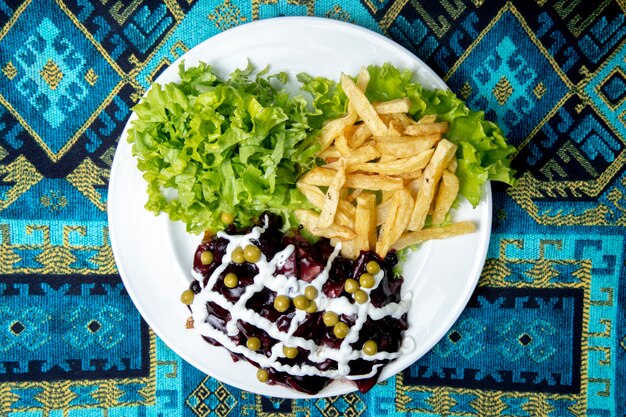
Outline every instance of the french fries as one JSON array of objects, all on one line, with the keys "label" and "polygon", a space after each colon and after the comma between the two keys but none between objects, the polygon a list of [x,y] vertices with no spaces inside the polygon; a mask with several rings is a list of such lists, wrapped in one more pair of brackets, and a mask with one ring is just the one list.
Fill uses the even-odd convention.
[{"label": "french fries", "polygon": [[[321,151],[318,156],[325,161],[324,165],[314,168],[302,176],[297,183],[298,190],[319,210],[295,210],[296,217],[311,234],[329,238],[333,244],[341,242],[343,257],[356,258],[361,251],[374,250],[383,258],[390,249],[400,249],[432,239],[442,239],[475,231],[474,223],[465,222],[443,225],[459,191],[459,181],[455,173],[457,167],[456,154],[457,146],[443,137],[449,128],[447,122],[437,122],[437,115],[426,115],[417,121],[408,114],[412,102],[407,98],[371,103],[364,94],[369,80],[369,73],[363,68],[356,82],[346,75],[341,75],[341,86],[348,99],[348,114],[325,124],[319,137]],[[430,214],[433,226],[424,228]]]}]

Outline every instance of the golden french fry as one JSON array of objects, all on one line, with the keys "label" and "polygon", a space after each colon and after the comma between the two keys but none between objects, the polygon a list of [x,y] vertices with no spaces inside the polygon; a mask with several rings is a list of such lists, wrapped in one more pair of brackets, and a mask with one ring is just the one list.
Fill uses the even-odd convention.
[{"label": "golden french fry", "polygon": [[400,174],[397,175],[397,177],[407,180],[412,180],[421,178],[423,174],[423,170],[419,169],[420,170],[411,171]]},{"label": "golden french fry", "polygon": [[370,75],[369,72],[366,67],[362,67],[358,74],[356,82],[356,86],[363,92],[365,92],[369,83],[370,79]]},{"label": "golden french fry", "polygon": [[362,192],[356,199],[357,202],[355,218],[355,225],[354,230],[357,236],[354,240],[354,249],[357,255],[361,251],[366,251],[373,247],[376,241],[376,196],[370,192]]},{"label": "golden french fry", "polygon": [[323,186],[329,186],[335,174],[336,170],[322,167],[315,167],[300,178],[299,181],[305,183],[312,185]]},{"label": "golden french fry", "polygon": [[345,135],[342,133],[335,138],[334,143],[335,146],[341,155],[342,157],[346,157],[350,156],[351,152],[350,148],[348,146],[347,140]]},{"label": "golden french fry", "polygon": [[411,104],[410,98],[406,97],[404,98],[396,99],[383,102],[373,103],[373,106],[377,113],[380,114],[406,113],[410,110]]},{"label": "golden french fry", "polygon": [[[299,191],[314,205],[320,210],[323,208],[325,199],[325,194],[316,186],[299,181],[296,184]],[[353,227],[355,212],[355,207],[347,201],[343,200],[339,200],[338,208],[335,217],[337,223],[351,228]]]},{"label": "golden french fry", "polygon": [[344,74],[341,74],[341,87],[358,115],[375,135],[384,135],[387,131],[387,127],[380,118],[371,104],[366,97],[363,91],[359,89],[351,78]]},{"label": "golden french fry", "polygon": [[346,201],[351,202],[355,200],[364,190],[362,189],[355,189],[346,197]]},{"label": "golden french fry", "polygon": [[443,239],[470,233],[474,232],[477,229],[473,222],[460,222],[442,226],[433,227],[417,231],[404,233],[391,247],[398,250],[411,246],[422,243],[429,240],[439,239]]},{"label": "golden french fry", "polygon": [[388,209],[387,218],[383,224],[380,233],[376,246],[376,251],[379,256],[385,256],[391,245],[399,239],[409,222],[413,208],[413,199],[408,190],[403,189],[395,192],[390,201],[390,205]]},{"label": "golden french fry", "polygon": [[363,145],[372,135],[372,133],[368,126],[364,123],[359,124],[355,126],[357,126],[355,130],[351,135],[347,137],[349,148],[356,149]]},{"label": "golden french fry", "polygon": [[334,238],[343,241],[354,239],[356,237],[356,233],[350,228],[333,223],[328,227],[324,229],[317,228],[319,217],[318,213],[312,210],[300,209],[294,211],[294,213],[299,222],[311,233],[316,236],[326,237],[330,239]]},{"label": "golden french fry", "polygon": [[376,253],[384,257],[391,244],[390,240],[394,222],[398,212],[400,204],[400,198],[399,194],[395,193],[389,201],[385,216],[382,220],[382,222],[375,248]]},{"label": "golden french fry", "polygon": [[387,123],[388,125],[388,135],[393,136],[402,136],[402,132],[404,131],[404,127],[401,123],[396,120],[392,119]]},{"label": "golden french fry", "polygon": [[433,114],[429,114],[431,115],[426,115],[420,118],[417,122],[417,124],[430,124],[435,122],[437,117],[437,115]]},{"label": "golden french fry", "polygon": [[457,147],[458,146],[443,138],[437,145],[430,161],[425,169],[417,196],[415,205],[408,228],[409,230],[416,231],[422,229],[433,199],[436,186],[440,179],[443,171],[455,154]]},{"label": "golden french fry", "polygon": [[404,132],[405,135],[414,136],[423,135],[427,135],[437,133],[442,134],[448,132],[449,127],[447,122],[433,122],[435,123],[413,124],[407,126]]},{"label": "golden french fry", "polygon": [[434,152],[434,149],[429,149],[409,158],[397,159],[386,162],[370,162],[350,165],[349,170],[350,172],[357,171],[371,172],[389,175],[397,175],[408,172],[422,169],[427,166]]},{"label": "golden french fry", "polygon": [[387,175],[367,174],[354,173],[346,175],[346,186],[349,188],[360,188],[377,191],[375,190],[389,191],[401,189],[403,188],[403,182],[401,178],[395,178]]},{"label": "golden french fry", "polygon": [[423,152],[433,147],[442,137],[438,134],[437,134],[420,137],[412,137],[402,136],[407,140],[383,140],[376,137],[375,146],[382,154],[394,156],[397,158],[406,158]]},{"label": "golden french fry", "polygon": [[456,171],[458,167],[458,162],[456,158],[453,158],[450,163],[447,167],[446,169],[453,174],[457,172]]},{"label": "golden french fry", "polygon": [[323,207],[321,211],[317,228],[324,229],[328,228],[334,221],[338,205],[339,204],[340,192],[346,181],[345,171],[343,162],[341,162],[339,167],[334,176],[330,184],[326,193]]},{"label": "golden french fry", "polygon": [[[349,157],[343,158],[346,167],[349,171],[349,167],[356,164],[364,163],[371,160],[380,158],[381,154],[373,144],[367,144],[356,149],[351,152]],[[337,160],[327,164],[323,167],[328,168],[337,169],[341,161]]]},{"label": "golden french fry", "polygon": [[331,145],[334,139],[341,134],[346,127],[355,123],[358,116],[355,110],[348,105],[348,113],[344,116],[330,121],[323,126],[319,135],[320,151],[323,152],[327,147]]},{"label": "golden french fry", "polygon": [[328,147],[324,150],[325,151],[320,152],[318,156],[322,159],[326,160],[331,159],[337,159],[341,157],[342,156],[338,149],[334,146],[332,145]]},{"label": "golden french fry", "polygon": [[432,220],[433,224],[438,225],[444,222],[447,213],[448,213],[458,194],[459,188],[459,180],[457,176],[445,169],[442,174],[442,175],[434,202]]},{"label": "golden french fry", "polygon": [[402,113],[394,113],[396,114],[392,114],[392,118],[397,121],[401,123],[405,130],[407,126],[411,124],[415,124],[416,122],[413,118],[406,114]]}]

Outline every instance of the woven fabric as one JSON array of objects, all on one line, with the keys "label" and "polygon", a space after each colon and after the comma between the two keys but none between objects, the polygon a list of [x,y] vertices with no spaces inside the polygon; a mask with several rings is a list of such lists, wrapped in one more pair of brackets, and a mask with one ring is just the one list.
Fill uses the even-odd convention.
[{"label": "woven fabric", "polygon": [[[443,0],[428,2],[409,0],[166,0],[162,3],[125,0],[41,0],[24,2],[0,0],[0,417],[219,416],[410,416],[626,416],[626,169],[626,19],[624,2]],[[254,395],[223,384],[188,365],[153,334],[134,307],[117,272],[108,237],[106,189],[115,148],[132,107],[157,75],[180,55],[203,40],[241,23],[284,15],[313,15],[352,22],[390,37],[427,62],[473,109],[484,109],[489,119],[498,122],[518,151],[513,162],[521,178],[514,189],[494,185],[494,221],[488,256],[478,287],[462,316],[431,352],[395,377],[379,384],[368,393],[313,400],[282,400]]]}]

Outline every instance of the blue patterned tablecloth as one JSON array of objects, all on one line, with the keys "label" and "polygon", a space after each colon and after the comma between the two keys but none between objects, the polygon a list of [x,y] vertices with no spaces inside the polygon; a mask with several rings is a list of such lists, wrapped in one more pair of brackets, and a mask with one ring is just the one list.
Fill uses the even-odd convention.
[{"label": "blue patterned tablecloth", "polygon": [[[626,25],[624,1],[536,1],[442,0],[431,2],[412,0],[234,0],[141,2],[136,0],[0,0],[0,417],[227,416],[412,416],[626,416],[626,227]],[[488,258],[477,290],[459,320],[432,351],[398,376],[379,384],[369,393],[314,400],[281,400],[248,394],[204,375],[178,357],[153,334],[131,302],[118,275],[110,247],[106,214],[108,177],[117,141],[133,106],[159,72],[198,42],[241,23],[283,15],[313,15],[348,21],[382,33],[408,48],[434,69],[474,109],[485,109],[489,118],[498,122],[518,150],[514,164],[521,174],[517,188],[494,187],[494,224]]]}]

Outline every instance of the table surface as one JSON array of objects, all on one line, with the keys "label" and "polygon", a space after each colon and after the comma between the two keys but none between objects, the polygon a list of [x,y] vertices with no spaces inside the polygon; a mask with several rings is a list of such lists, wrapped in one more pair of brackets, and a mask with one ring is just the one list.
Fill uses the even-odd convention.
[{"label": "table surface", "polygon": [[[157,2],[86,0],[43,0],[20,2],[4,0],[0,8],[0,416],[306,416],[310,415],[581,416],[626,416],[626,244],[626,22],[624,1],[570,2],[504,2],[477,0],[422,2],[410,0],[288,0],[216,1],[168,0]],[[462,316],[434,349],[404,372],[376,386],[369,393],[310,400],[280,400],[246,393],[202,374],[171,351],[145,324],[125,291],[112,257],[107,226],[107,185],[116,144],[133,105],[159,73],[185,51],[221,31],[250,21],[285,15],[312,15],[351,22],[381,33],[400,43],[431,66],[472,109],[484,109],[488,118],[498,122],[518,151],[512,164],[519,170],[519,182],[513,189],[494,184],[493,230],[488,256],[478,287]]]}]

